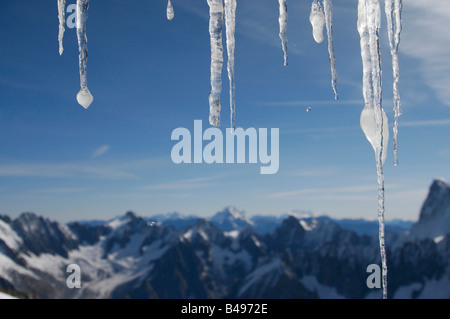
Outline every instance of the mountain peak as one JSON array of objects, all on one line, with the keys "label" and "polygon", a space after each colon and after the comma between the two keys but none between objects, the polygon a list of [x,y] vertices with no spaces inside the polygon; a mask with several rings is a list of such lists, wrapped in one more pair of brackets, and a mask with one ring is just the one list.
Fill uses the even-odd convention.
[{"label": "mountain peak", "polygon": [[245,219],[245,213],[238,210],[236,207],[232,206],[227,206],[229,207],[225,207],[222,211],[217,213],[216,215],[219,215],[230,216],[235,219]]},{"label": "mountain peak", "polygon": [[130,220],[136,219],[137,217],[137,216],[134,212],[130,211],[129,211],[125,214],[125,218],[129,219]]},{"label": "mountain peak", "polygon": [[275,243],[278,243],[274,247],[280,248],[280,243],[284,243],[281,245],[288,247],[300,247],[305,236],[305,230],[296,217],[292,216],[288,216],[282,223],[275,231],[273,235],[275,239]]},{"label": "mountain peak", "polygon": [[411,231],[411,236],[418,238],[433,238],[450,232],[450,186],[443,178],[436,178],[431,184],[427,198],[424,202],[419,216],[419,220],[413,227]]},{"label": "mountain peak", "polygon": [[252,222],[246,218],[244,213],[232,206],[228,206],[224,210],[217,213],[210,218],[210,222],[217,227],[226,231],[237,230],[243,229],[247,227],[251,226]]}]

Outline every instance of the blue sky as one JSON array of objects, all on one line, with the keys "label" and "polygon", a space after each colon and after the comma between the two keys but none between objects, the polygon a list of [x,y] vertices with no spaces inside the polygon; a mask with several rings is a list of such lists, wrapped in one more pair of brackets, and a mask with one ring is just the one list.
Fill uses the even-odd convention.
[{"label": "blue sky", "polygon": [[[172,147],[171,132],[179,126],[193,130],[194,119],[202,119],[204,128],[208,127],[210,76],[210,48],[208,28],[208,6],[205,0],[172,0],[176,17],[170,22],[165,17],[166,0],[91,1],[88,23],[88,83],[95,100],[87,111],[77,104],[75,97],[79,89],[78,52],[75,29],[66,29],[63,56],[58,55],[58,25],[56,1],[23,1],[0,2],[0,213],[14,217],[27,210],[61,221],[110,218],[130,210],[144,216],[175,211],[185,214],[210,215],[226,206],[233,205],[249,214],[281,214],[296,209],[338,217],[377,219],[377,186],[374,152],[359,127],[359,117],[363,106],[362,91],[362,69],[358,34],[356,28],[356,0],[334,1],[334,33],[338,78],[339,102],[333,99],[326,41],[319,45],[314,42],[309,21],[310,1],[290,1],[289,6],[288,39],[289,65],[284,67],[278,28],[278,6],[276,0],[238,1],[236,35],[236,91],[237,127],[280,128],[280,168],[276,175],[259,175],[260,164],[174,164],[170,157]],[[450,146],[448,142],[450,125],[450,35],[446,27],[450,14],[450,4],[441,2],[428,6],[422,0],[409,0],[404,2],[402,40],[400,46],[400,91],[403,107],[399,128],[399,167],[393,167],[392,140],[388,147],[388,158],[384,167],[386,187],[386,219],[398,218],[415,220],[433,177],[450,177]],[[392,76],[384,14],[382,17],[383,104],[392,128]],[[222,100],[222,130],[229,126],[228,79],[224,65]]]}]

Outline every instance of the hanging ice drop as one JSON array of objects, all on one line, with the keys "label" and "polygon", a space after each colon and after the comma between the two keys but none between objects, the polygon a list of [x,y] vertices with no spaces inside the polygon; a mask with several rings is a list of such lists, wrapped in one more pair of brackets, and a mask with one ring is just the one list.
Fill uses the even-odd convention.
[{"label": "hanging ice drop", "polygon": [[86,25],[88,14],[89,0],[77,0],[76,13],[76,24],[79,52],[80,83],[80,90],[77,95],[77,99],[78,103],[86,109],[92,104],[93,98],[87,86],[87,65],[88,51],[87,44]]},{"label": "hanging ice drop", "polygon": [[280,38],[282,43],[282,47],[284,59],[284,66],[287,66],[288,62],[287,41],[287,32],[288,10],[288,5],[287,0],[279,0],[279,29],[280,27],[279,36]]},{"label": "hanging ice drop", "polygon": [[[368,106],[364,107],[360,117],[360,125],[365,135],[365,136],[372,146],[376,155],[379,150],[377,145],[378,137],[377,126],[375,120],[375,108]],[[387,144],[389,140],[389,136],[388,119],[384,110],[382,110],[383,125],[383,136],[382,138],[384,143]],[[386,160],[387,156],[386,148],[383,147],[384,150],[382,156],[382,164],[384,164]]]},{"label": "hanging ice drop", "polygon": [[58,9],[59,29],[58,39],[59,43],[59,54],[62,55],[63,53],[63,40],[65,29],[65,5],[66,1],[64,0],[58,0]]},{"label": "hanging ice drop", "polygon": [[93,97],[90,92],[87,88],[83,89],[80,89],[76,97],[77,98],[77,102],[86,109],[90,106],[93,101]]},{"label": "hanging ice drop", "polygon": [[174,10],[172,5],[171,0],[168,0],[167,10],[166,11],[167,15],[167,19],[170,20],[172,20],[174,17]]},{"label": "hanging ice drop", "polygon": [[324,38],[323,31],[325,24],[325,19],[322,7],[318,1],[319,0],[314,0],[312,3],[310,17],[310,22],[312,26],[314,40],[318,43],[319,43],[323,42]]}]

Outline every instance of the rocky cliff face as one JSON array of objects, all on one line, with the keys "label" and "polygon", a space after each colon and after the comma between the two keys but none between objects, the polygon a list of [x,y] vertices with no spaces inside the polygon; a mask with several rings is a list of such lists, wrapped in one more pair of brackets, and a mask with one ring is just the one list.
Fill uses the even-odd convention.
[{"label": "rocky cliff face", "polygon": [[[0,217],[0,289],[24,296],[43,298],[364,298],[381,297],[381,289],[370,290],[366,285],[368,264],[380,264],[377,239],[345,229],[330,218],[300,218],[292,216],[285,218],[272,233],[261,235],[255,232],[250,221],[234,211],[223,211],[209,221],[199,218],[182,227],[166,226],[160,223],[151,223],[131,212],[102,224],[71,223],[67,226],[27,212],[13,220],[5,215]],[[397,241],[398,245],[388,245],[389,296],[401,298],[450,298],[450,236],[448,220],[450,214],[449,185],[438,179],[432,185],[417,222],[408,236],[391,236],[391,241]],[[69,289],[66,285],[68,264],[79,264],[81,271],[82,289]]]}]

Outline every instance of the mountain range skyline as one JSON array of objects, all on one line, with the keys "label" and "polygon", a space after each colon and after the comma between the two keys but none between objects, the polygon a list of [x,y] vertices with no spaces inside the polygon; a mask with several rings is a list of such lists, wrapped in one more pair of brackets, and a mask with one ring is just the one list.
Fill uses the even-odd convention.
[{"label": "mountain range skyline", "polygon": [[[151,222],[131,212],[104,223],[94,224],[76,222],[66,225],[27,212],[14,219],[0,215],[0,290],[22,298],[175,298],[230,298],[234,299],[257,298],[307,299],[314,298],[381,298],[381,290],[368,288],[366,266],[380,263],[377,234],[359,234],[343,227],[330,218],[316,217],[297,218],[291,215],[283,219],[267,232],[255,232],[258,227],[257,219],[251,228],[237,211],[223,210],[209,219],[199,218],[190,224],[166,225],[162,222]],[[410,231],[386,231],[389,274],[389,297],[394,298],[450,298],[450,223],[446,222],[450,217],[450,185],[440,180],[435,180],[421,210],[419,220],[413,224]],[[78,265],[81,272],[81,285],[79,289],[70,289],[66,284],[68,265]]]}]

